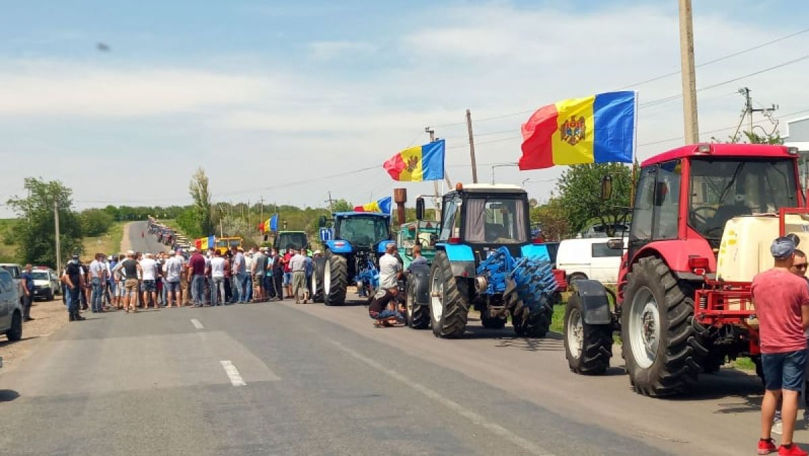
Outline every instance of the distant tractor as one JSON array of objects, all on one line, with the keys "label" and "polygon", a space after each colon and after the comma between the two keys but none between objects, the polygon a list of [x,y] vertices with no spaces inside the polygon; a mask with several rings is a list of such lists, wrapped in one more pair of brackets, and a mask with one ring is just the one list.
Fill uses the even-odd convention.
[{"label": "distant tractor", "polygon": [[[621,263],[616,293],[594,280],[578,280],[566,307],[564,344],[570,369],[579,374],[602,374],[608,367],[612,353],[613,331],[620,331],[623,356],[631,384],[638,393],[650,396],[666,396],[681,393],[696,381],[700,372],[714,372],[728,359],[750,355],[761,372],[757,326],[751,301],[750,283],[755,274],[772,266],[769,245],[773,239],[786,233],[796,233],[804,245],[809,245],[809,220],[806,209],[794,209],[805,204],[799,183],[797,151],[781,146],[737,144],[701,144],[681,147],[643,161],[637,184],[626,252]],[[624,248],[622,239],[613,239],[614,248]]]},{"label": "distant tractor", "polygon": [[273,242],[273,247],[280,252],[285,252],[290,249],[294,250],[305,249],[309,250],[309,244],[306,232],[302,231],[280,231],[276,233]]},{"label": "distant tractor", "polygon": [[406,223],[401,225],[397,237],[397,243],[400,255],[403,261],[403,266],[406,270],[413,258],[413,247],[418,244],[421,248],[421,255],[431,264],[436,252],[435,245],[438,238],[440,222],[436,221],[423,221],[419,221]]},{"label": "distant tractor", "polygon": [[232,247],[241,248],[243,240],[241,237],[216,237],[215,240],[215,250],[223,255],[227,253]]},{"label": "distant tractor", "polygon": [[326,228],[327,220],[323,216],[320,221],[321,229],[321,239],[324,245],[325,255],[322,271],[315,270],[312,287],[316,290],[322,288],[323,301],[327,305],[342,305],[346,299],[347,286],[355,284],[360,297],[370,298],[378,287],[378,259],[384,252],[391,239],[390,228],[391,217],[387,214],[367,212],[340,212],[333,214],[333,226]]},{"label": "distant tractor", "polygon": [[[480,312],[482,324],[487,328],[503,328],[509,315],[518,336],[543,337],[549,329],[552,312],[552,298],[557,286],[549,260],[547,248],[530,238],[528,197],[521,187],[506,185],[457,184],[456,189],[443,196],[443,211],[436,250],[429,277],[429,309],[432,328],[435,336],[445,338],[461,337],[465,331],[468,313],[471,306]],[[424,199],[417,199],[417,218],[422,219],[424,212]],[[425,312],[423,305],[417,312]]]}]

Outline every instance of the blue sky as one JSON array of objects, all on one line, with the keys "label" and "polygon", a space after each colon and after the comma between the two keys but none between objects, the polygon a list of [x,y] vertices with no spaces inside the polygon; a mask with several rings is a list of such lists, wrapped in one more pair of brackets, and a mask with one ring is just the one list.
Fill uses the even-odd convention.
[{"label": "blue sky", "polygon": [[[481,178],[521,184],[540,200],[546,198],[560,169],[520,173],[509,167],[490,168],[494,163],[515,162],[519,156],[519,127],[531,110],[560,99],[609,90],[679,69],[676,0],[659,1],[331,2],[138,2],[44,1],[6,2],[0,24],[0,158],[15,165],[0,169],[0,201],[20,192],[26,175],[61,180],[74,189],[77,207],[117,204],[164,204],[188,202],[187,185],[193,171],[201,165],[209,173],[215,200],[229,201],[264,200],[320,207],[328,193],[361,204],[389,193],[394,184],[380,168],[345,178],[320,177],[379,164],[402,148],[426,141],[424,126],[431,125],[448,143],[447,169],[452,180],[470,181],[463,110],[472,109]],[[809,9],[803,1],[726,1],[694,2],[697,62],[710,60],[809,27]],[[780,105],[781,122],[809,112],[809,95],[804,88],[809,59],[700,93],[700,127],[705,139],[729,134],[743,104],[737,88],[749,85],[757,102]],[[707,86],[809,54],[809,32],[697,71],[698,87]],[[640,109],[637,154],[642,158],[682,143],[682,106],[679,99]],[[680,93],[680,80],[676,76],[637,86],[642,103]],[[431,184],[406,184],[412,193],[431,191]],[[108,44],[110,52],[97,51],[97,42]]]}]

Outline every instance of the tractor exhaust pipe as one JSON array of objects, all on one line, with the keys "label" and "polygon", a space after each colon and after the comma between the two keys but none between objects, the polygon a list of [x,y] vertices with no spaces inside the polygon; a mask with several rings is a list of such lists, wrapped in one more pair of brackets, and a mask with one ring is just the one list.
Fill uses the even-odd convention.
[{"label": "tractor exhaust pipe", "polygon": [[406,216],[405,215],[405,204],[407,201],[407,192],[406,188],[394,188],[394,202],[396,203],[396,207],[397,221],[399,225],[405,223]]}]

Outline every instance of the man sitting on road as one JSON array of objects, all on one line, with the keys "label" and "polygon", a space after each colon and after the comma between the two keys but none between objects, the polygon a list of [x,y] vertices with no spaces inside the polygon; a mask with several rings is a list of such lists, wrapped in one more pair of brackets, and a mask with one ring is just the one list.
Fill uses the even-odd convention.
[{"label": "man sitting on road", "polygon": [[404,325],[404,306],[400,299],[398,286],[386,289],[381,289],[377,292],[369,306],[369,317],[375,320],[375,326],[380,327],[387,327],[400,325]]}]

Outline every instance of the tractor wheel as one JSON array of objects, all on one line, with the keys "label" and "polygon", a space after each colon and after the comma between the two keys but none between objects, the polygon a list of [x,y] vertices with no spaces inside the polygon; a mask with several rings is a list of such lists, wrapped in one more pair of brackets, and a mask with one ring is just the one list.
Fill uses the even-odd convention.
[{"label": "tractor wheel", "polygon": [[324,303],[329,306],[340,305],[344,304],[346,296],[347,280],[347,262],[345,257],[338,255],[331,254],[326,259],[324,266],[323,287]]},{"label": "tractor wheel", "polygon": [[583,306],[578,294],[574,292],[569,299],[565,310],[564,321],[565,335],[564,342],[565,352],[571,371],[585,375],[596,375],[603,374],[609,366],[610,359],[612,355],[612,327],[608,325],[590,325],[584,321]]},{"label": "tractor wheel", "polygon": [[528,314],[523,323],[522,329],[524,337],[533,338],[543,338],[549,330],[552,317],[552,310],[545,305],[541,310]]},{"label": "tractor wheel", "polygon": [[689,319],[693,312],[693,300],[683,291],[670,270],[660,258],[646,256],[633,265],[626,288],[622,314],[622,350],[631,382],[637,392],[650,396],[665,396],[681,393],[695,381],[700,368],[694,349],[688,342],[694,332]]},{"label": "tractor wheel", "polygon": [[750,357],[754,364],[757,376],[759,377],[764,387],[766,385],[763,368],[762,362],[761,355],[754,355]]},{"label": "tractor wheel", "polygon": [[701,360],[700,364],[702,367],[702,372],[705,373],[711,374],[715,373],[719,371],[721,367],[725,362],[725,353],[720,351],[712,351],[707,357]]},{"label": "tractor wheel", "polygon": [[437,252],[431,268],[430,279],[430,298],[431,320],[433,332],[436,337],[447,338],[455,338],[460,337],[464,334],[468,315],[468,304],[465,297],[461,293],[458,286],[457,280],[452,273],[450,262],[445,252]]},{"label": "tractor wheel", "polygon": [[6,335],[9,341],[19,341],[22,337],[23,330],[22,317],[20,311],[14,311],[12,318],[12,321],[10,329],[6,331]]},{"label": "tractor wheel", "polygon": [[415,299],[416,293],[415,286],[415,282],[409,279],[407,287],[406,302],[407,320],[408,326],[414,329],[424,329],[428,327],[430,323],[430,311],[428,306],[424,305],[415,305]]},{"label": "tractor wheel", "polygon": [[489,307],[487,305],[480,313],[481,322],[483,327],[489,329],[501,329],[505,326],[507,319],[505,315],[501,316],[491,316]]},{"label": "tractor wheel", "polygon": [[324,297],[323,280],[326,261],[325,257],[319,257],[314,259],[313,260],[313,272],[311,282],[311,294],[313,302],[324,302]]},{"label": "tractor wheel", "polygon": [[575,281],[582,280],[586,280],[589,278],[583,273],[578,273],[578,272],[570,275],[567,281],[570,285],[573,285]]}]

